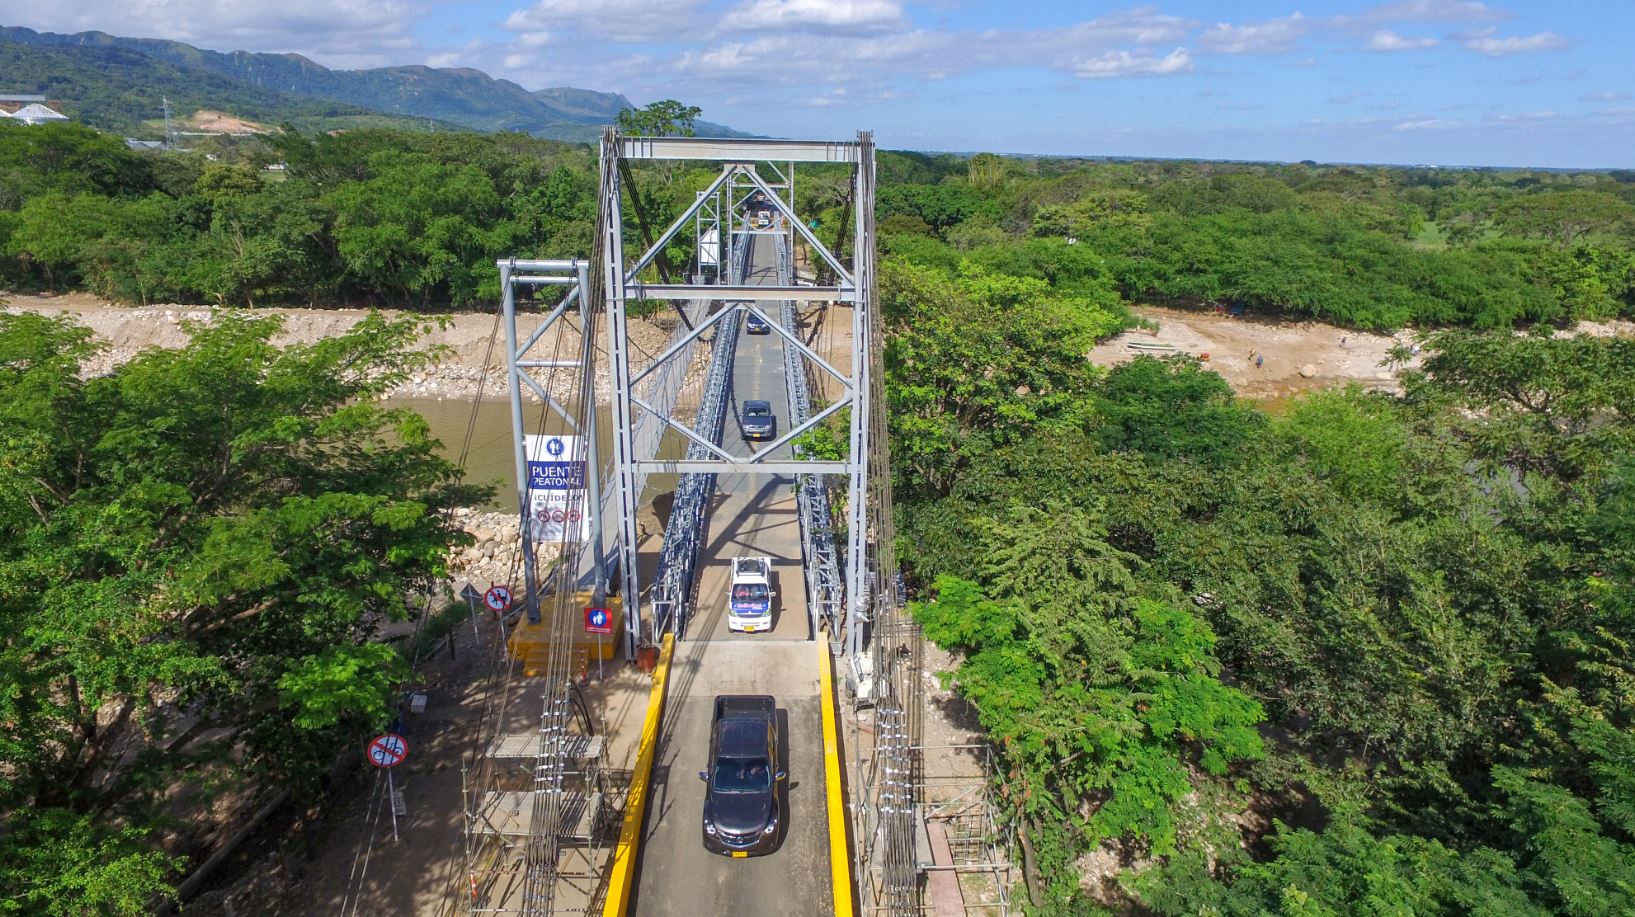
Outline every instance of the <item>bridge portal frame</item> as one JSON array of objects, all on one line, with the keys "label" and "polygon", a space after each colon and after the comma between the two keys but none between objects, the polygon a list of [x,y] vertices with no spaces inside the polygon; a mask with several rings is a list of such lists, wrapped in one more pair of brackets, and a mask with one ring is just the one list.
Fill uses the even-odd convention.
[{"label": "bridge portal frame", "polygon": [[[869,556],[869,475],[873,428],[870,421],[874,316],[874,144],[871,132],[859,132],[856,141],[805,141],[679,137],[626,137],[607,127],[601,140],[601,213],[614,216],[623,212],[622,166],[625,160],[717,161],[725,165],[715,182],[634,263],[626,260],[622,219],[612,216],[601,221],[599,287],[607,312],[613,389],[620,573],[625,600],[627,649],[634,649],[650,616],[643,607],[637,565],[637,516],[642,472],[663,470],[708,473],[843,473],[848,479],[845,621],[845,648],[855,661],[863,653],[874,585]],[[796,300],[850,302],[854,309],[850,366],[843,372],[817,355],[775,321],[768,322],[774,332],[844,384],[842,397],[756,454],[767,455],[844,407],[851,407],[847,457],[843,462],[770,461],[756,457],[738,458],[711,447],[712,459],[660,463],[636,458],[632,431],[635,410],[651,408],[635,397],[628,326],[628,302],[643,299],[693,300],[706,299],[742,303]],[[715,284],[648,284],[638,276],[689,222],[701,227],[713,217],[718,243],[724,245],[735,216],[738,190],[762,192],[790,230],[830,267],[838,280],[834,286],[757,287]],[[801,162],[850,164],[853,168],[853,263],[848,267],[802,222],[794,207],[794,165]],[[770,184],[754,168],[760,162],[787,164]],[[696,443],[702,437],[671,417],[659,415],[661,421]],[[694,338],[723,315],[735,316],[742,306],[722,311],[690,331]],[[726,208],[713,200],[725,183],[729,195]]]}]

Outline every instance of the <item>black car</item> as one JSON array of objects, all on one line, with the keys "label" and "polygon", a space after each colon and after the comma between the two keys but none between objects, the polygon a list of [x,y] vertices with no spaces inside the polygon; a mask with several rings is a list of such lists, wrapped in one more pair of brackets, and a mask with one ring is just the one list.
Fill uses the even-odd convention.
[{"label": "black car", "polygon": [[743,409],[740,422],[742,436],[747,440],[769,440],[775,437],[777,424],[769,400],[745,400],[743,404]]},{"label": "black car", "polygon": [[708,851],[736,857],[768,854],[777,849],[783,815],[780,787],[787,774],[778,769],[778,733],[775,698],[763,695],[722,695],[715,698],[708,769],[698,774],[707,784],[702,820],[703,844]]},{"label": "black car", "polygon": [[752,312],[747,315],[745,326],[747,333],[752,335],[771,334],[771,325],[766,319],[755,313]]}]

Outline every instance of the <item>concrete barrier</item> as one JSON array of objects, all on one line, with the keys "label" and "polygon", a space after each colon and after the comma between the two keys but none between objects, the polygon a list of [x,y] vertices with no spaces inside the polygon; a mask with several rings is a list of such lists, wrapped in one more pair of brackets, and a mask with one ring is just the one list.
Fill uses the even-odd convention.
[{"label": "concrete barrier", "polygon": [[604,902],[603,917],[626,917],[635,878],[635,864],[639,850],[641,834],[664,705],[668,672],[673,650],[673,635],[665,634],[657,667],[654,673],[637,756],[625,805],[622,825],[609,875],[608,891]]},{"label": "concrete barrier", "polygon": [[848,823],[842,774],[832,674],[832,660],[827,639],[813,641],[819,655],[821,714],[829,845],[829,856],[835,917],[855,917],[848,837]]}]

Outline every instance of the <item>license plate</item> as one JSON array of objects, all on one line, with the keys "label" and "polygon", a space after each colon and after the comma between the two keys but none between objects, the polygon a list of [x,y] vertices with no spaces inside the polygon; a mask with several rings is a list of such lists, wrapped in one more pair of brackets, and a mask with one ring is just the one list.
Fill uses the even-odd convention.
[{"label": "license plate", "polygon": [[733,851],[730,855],[734,858],[748,858],[748,853],[743,851]]},{"label": "license plate", "polygon": [[754,626],[744,626],[744,632],[749,633],[755,632],[758,628]]}]

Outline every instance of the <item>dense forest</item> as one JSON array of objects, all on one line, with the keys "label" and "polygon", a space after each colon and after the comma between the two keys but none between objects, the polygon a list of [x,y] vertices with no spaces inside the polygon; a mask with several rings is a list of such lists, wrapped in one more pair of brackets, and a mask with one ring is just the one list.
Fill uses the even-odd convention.
[{"label": "dense forest", "polygon": [[[1419,324],[1492,328],[1617,316],[1635,309],[1635,173],[1568,173],[1189,163],[1099,163],[886,153],[881,155],[878,218],[884,252],[920,265],[1043,280],[1058,290],[1182,305],[1229,305],[1374,329]],[[118,140],[72,124],[31,128],[0,123],[0,282],[17,289],[82,289],[127,302],[185,301],[235,305],[357,303],[463,307],[497,295],[492,260],[509,255],[585,255],[594,213],[594,164],[588,149],[514,134],[414,133],[374,130],[308,135],[293,130],[210,151],[156,155],[125,150]],[[662,227],[713,175],[704,168],[666,168],[642,184],[648,220]],[[805,206],[835,232],[844,213],[845,186],[820,170],[798,187]]]},{"label": "dense forest", "polygon": [[[1056,161],[887,153],[880,155],[881,300],[900,546],[926,636],[957,653],[951,684],[972,704],[1001,761],[999,797],[1019,836],[1026,897],[1036,914],[1628,914],[1635,904],[1635,339],[1570,334],[1572,321],[1635,315],[1635,174],[1422,170],[1304,165]],[[121,758],[119,723],[137,723],[168,750],[219,728],[242,730],[248,767],[313,792],[331,750],[379,721],[397,658],[371,650],[372,623],[408,615],[399,597],[427,583],[453,534],[430,508],[468,497],[413,417],[373,408],[369,397],[406,371],[414,323],[386,321],[312,348],[270,347],[276,322],[248,313],[199,328],[188,350],[148,354],[104,377],[80,378],[93,346],[82,328],[25,315],[0,318],[0,674],[19,689],[0,694],[0,913],[135,912],[174,882],[178,865],[150,844],[175,818],[174,779],[188,767],[222,767],[229,749]],[[495,257],[587,254],[595,203],[590,150],[516,135],[290,132],[206,154],[140,154],[81,126],[0,127],[0,277],[13,291],[85,289],[120,301],[468,307],[492,300]],[[1103,371],[1083,358],[1093,342],[1130,325],[1138,302],[1233,307],[1362,327],[1421,326],[1422,359],[1397,396],[1345,388],[1304,396],[1276,415],[1244,402],[1196,360],[1143,358]],[[650,166],[637,175],[643,209],[626,215],[631,243],[665,225],[712,176],[702,168]],[[845,179],[815,168],[796,187],[821,236],[843,242],[849,203]]]}]

